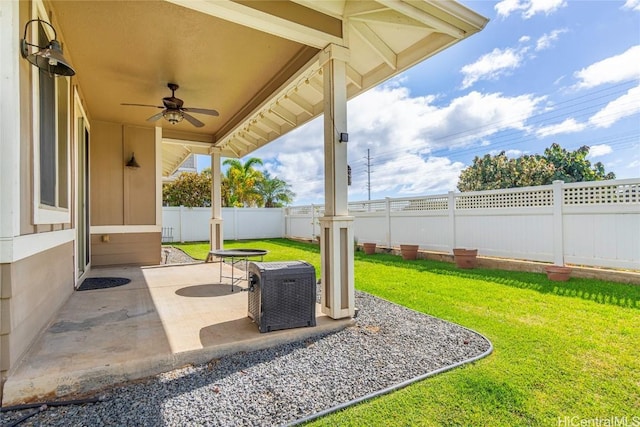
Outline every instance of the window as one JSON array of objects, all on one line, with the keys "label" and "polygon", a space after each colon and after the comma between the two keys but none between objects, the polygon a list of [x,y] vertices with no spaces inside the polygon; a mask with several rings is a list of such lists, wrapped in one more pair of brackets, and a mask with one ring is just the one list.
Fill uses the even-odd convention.
[{"label": "window", "polygon": [[[70,134],[69,130],[70,86],[68,77],[57,77],[32,66],[34,114],[33,122],[34,126],[34,172],[33,176],[34,200],[34,224],[70,223],[69,201],[70,178]],[[47,46],[49,41],[48,27],[38,23],[33,35],[40,46]],[[41,19],[48,20],[38,1],[34,5]]]}]

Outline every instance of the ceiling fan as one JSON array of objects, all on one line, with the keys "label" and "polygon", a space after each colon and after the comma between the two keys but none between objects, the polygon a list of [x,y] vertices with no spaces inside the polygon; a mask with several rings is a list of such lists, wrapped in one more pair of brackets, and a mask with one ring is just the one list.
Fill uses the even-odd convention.
[{"label": "ceiling fan", "polygon": [[163,117],[172,124],[176,124],[180,122],[184,119],[196,127],[201,127],[205,124],[188,113],[206,114],[212,116],[219,116],[219,114],[216,110],[199,108],[189,108],[183,107],[183,100],[175,97],[175,92],[179,87],[179,85],[174,83],[168,83],[167,86],[172,92],[172,96],[163,98],[163,106],[150,105],[144,104],[123,103],[120,105],[131,106],[138,106],[158,108],[163,109],[163,111],[152,116],[147,119],[148,122],[154,122]]}]

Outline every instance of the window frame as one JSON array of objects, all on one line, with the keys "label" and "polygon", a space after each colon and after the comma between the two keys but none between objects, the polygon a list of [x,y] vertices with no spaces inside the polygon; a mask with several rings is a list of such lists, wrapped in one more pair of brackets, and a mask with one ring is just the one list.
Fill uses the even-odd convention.
[{"label": "window frame", "polygon": [[[66,76],[54,76],[54,86],[55,108],[53,120],[55,125],[55,158],[53,162],[55,170],[55,200],[54,205],[44,204],[41,199],[40,130],[41,111],[40,88],[40,70],[32,65],[31,70],[32,104],[32,124],[33,180],[32,184],[33,194],[33,224],[66,224],[71,223],[71,208],[72,202],[70,189],[71,185],[71,120],[72,116],[71,79]],[[33,0],[32,19],[40,19],[50,22],[49,18],[43,3],[39,0]],[[38,40],[39,25],[31,25],[31,40]],[[50,40],[54,37],[52,29],[45,25],[43,28]],[[66,119],[64,123],[60,123],[62,113]],[[64,111],[60,111],[61,107],[61,101],[63,101]],[[64,89],[60,86],[64,80]],[[59,140],[65,135],[64,141]],[[64,101],[59,97],[64,96]],[[61,205],[66,203],[66,207]]]}]

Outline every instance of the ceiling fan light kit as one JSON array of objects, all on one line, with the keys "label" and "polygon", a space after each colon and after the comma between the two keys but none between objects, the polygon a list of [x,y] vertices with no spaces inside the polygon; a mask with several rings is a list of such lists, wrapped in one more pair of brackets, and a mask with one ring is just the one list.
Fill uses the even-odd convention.
[{"label": "ceiling fan light kit", "polygon": [[183,116],[179,110],[165,110],[162,115],[168,121],[172,124],[176,124],[182,121],[184,117]]},{"label": "ceiling fan light kit", "polygon": [[167,86],[172,92],[172,96],[163,98],[163,106],[159,106],[144,104],[139,104],[123,103],[120,105],[150,107],[163,109],[163,111],[148,118],[147,121],[154,122],[164,117],[165,120],[174,125],[180,122],[184,119],[196,127],[203,127],[204,123],[191,115],[188,112],[213,116],[219,116],[219,114],[216,110],[199,108],[189,108],[183,107],[183,100],[179,98],[175,97],[175,92],[179,87],[179,85],[174,83],[168,83]]}]

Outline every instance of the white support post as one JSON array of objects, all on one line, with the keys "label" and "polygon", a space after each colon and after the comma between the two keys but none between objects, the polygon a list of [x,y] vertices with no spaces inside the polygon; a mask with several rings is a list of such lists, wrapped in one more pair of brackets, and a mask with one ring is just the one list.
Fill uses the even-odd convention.
[{"label": "white support post", "polygon": [[21,34],[19,19],[19,1],[0,2],[0,51],[2,58],[0,62],[0,115],[0,263],[9,263],[13,261],[13,239],[20,234],[20,142],[21,138],[20,127],[20,96],[19,67],[20,61],[26,62],[19,54],[19,38]]},{"label": "white support post", "polygon": [[240,239],[239,234],[239,228],[240,230],[239,223],[239,212],[240,212],[238,207],[234,207],[233,210],[233,235],[232,239],[234,240],[238,240]]},{"label": "white support post", "polygon": [[553,198],[554,202],[553,209],[553,247],[554,265],[564,266],[564,243],[563,216],[563,188],[564,182],[561,180],[553,181]]},{"label": "white support post", "polygon": [[316,233],[316,208],[314,204],[312,204],[311,207],[311,231],[312,239],[316,239],[320,237],[319,232],[317,235]]},{"label": "white support post", "polygon": [[385,199],[385,206],[386,224],[387,228],[386,233],[386,244],[387,248],[391,248],[392,244],[391,221],[391,200],[388,196]]},{"label": "white support post", "polygon": [[178,240],[182,243],[184,243],[184,206],[180,204],[179,209],[179,233]]},{"label": "white support post", "polygon": [[353,249],[354,245],[353,226],[354,218],[348,215],[347,156],[347,143],[346,139],[347,127],[346,103],[347,99],[346,86],[346,62],[349,57],[349,49],[335,45],[328,45],[320,55],[320,62],[322,66],[324,89],[324,129],[325,181],[325,215],[320,220],[320,230],[322,293],[321,302],[322,312],[335,319],[352,317],[355,312]]},{"label": "white support post", "polygon": [[221,186],[221,156],[220,149],[215,147],[210,150],[211,160],[212,189],[211,192],[211,217],[209,225],[210,237],[210,250],[223,250],[223,228],[222,209]]},{"label": "white support post", "polygon": [[162,190],[162,130],[161,126],[155,126],[155,155],[156,199],[156,225],[162,227],[162,207],[163,205]]},{"label": "white support post", "polygon": [[455,193],[452,191],[448,191],[448,213],[449,243],[451,252],[453,252],[453,249],[456,248],[456,231],[455,224],[456,220],[455,215]]}]

